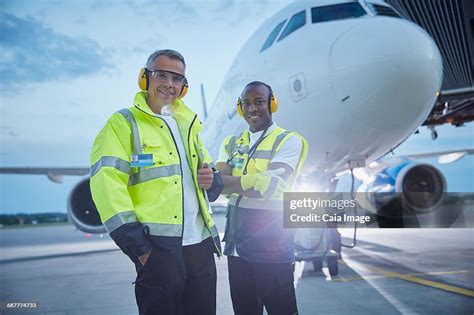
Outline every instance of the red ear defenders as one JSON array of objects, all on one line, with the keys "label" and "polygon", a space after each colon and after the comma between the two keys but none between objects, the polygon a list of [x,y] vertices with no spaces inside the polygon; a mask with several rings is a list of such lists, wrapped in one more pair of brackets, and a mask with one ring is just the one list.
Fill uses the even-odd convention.
[{"label": "red ear defenders", "polygon": [[[145,68],[141,68],[139,73],[138,80],[138,85],[142,91],[146,91],[148,89],[149,81],[148,74],[149,70]],[[189,86],[187,80],[185,79],[180,93],[178,97],[179,98],[183,98],[187,93]]]},{"label": "red ear defenders", "polygon": [[[270,88],[270,111],[271,113],[275,113],[278,109],[278,101],[271,90]],[[241,117],[243,117],[243,113],[242,108],[241,98],[239,96],[237,104],[237,111]]]}]

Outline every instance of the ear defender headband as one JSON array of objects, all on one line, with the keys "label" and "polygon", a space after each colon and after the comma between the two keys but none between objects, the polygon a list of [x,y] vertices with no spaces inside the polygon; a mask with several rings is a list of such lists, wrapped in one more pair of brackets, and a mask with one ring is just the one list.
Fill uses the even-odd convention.
[{"label": "ear defender headband", "polygon": [[[148,90],[149,84],[149,80],[148,75],[149,71],[145,68],[141,68],[139,72],[138,81],[138,85],[141,90],[144,91]],[[178,98],[183,98],[187,93],[189,86],[187,80],[188,79],[185,79],[179,95]]]},{"label": "ear defender headband", "polygon": [[[273,93],[273,92],[270,86],[266,85],[270,90],[270,94],[269,103],[270,112],[273,113],[277,112],[279,104],[278,105],[278,101]],[[237,107],[237,111],[242,118],[243,116],[241,97],[238,98]]]}]

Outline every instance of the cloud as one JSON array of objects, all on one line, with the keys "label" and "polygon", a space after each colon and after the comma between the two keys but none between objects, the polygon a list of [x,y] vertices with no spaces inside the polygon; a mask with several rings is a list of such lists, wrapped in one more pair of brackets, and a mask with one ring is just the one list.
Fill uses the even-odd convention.
[{"label": "cloud", "polygon": [[102,48],[98,43],[86,38],[75,38],[58,33],[31,17],[21,18],[8,13],[0,13],[0,81],[5,88],[12,88],[26,83],[40,82],[84,76],[96,73],[107,67],[107,62],[110,51]]}]

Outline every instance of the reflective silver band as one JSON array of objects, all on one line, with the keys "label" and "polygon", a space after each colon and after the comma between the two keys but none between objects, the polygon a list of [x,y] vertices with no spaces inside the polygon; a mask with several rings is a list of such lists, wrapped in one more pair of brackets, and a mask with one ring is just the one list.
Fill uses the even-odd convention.
[{"label": "reflective silver band", "polygon": [[279,183],[280,179],[274,176],[272,176],[269,187],[267,189],[263,195],[264,198],[269,199],[274,194]]},{"label": "reflective silver band", "polygon": [[240,201],[237,208],[258,209],[274,211],[283,211],[283,200],[269,200],[261,198],[251,198],[243,197]]},{"label": "reflective silver band", "polygon": [[130,176],[128,185],[131,186],[144,182],[162,177],[166,177],[174,175],[180,175],[181,173],[180,164],[174,164],[172,165],[159,167],[146,169],[141,169],[140,172],[132,174]]},{"label": "reflective silver band", "polygon": [[236,141],[237,137],[236,136],[232,136],[229,141],[225,146],[225,149],[229,156],[229,158],[233,155],[234,149],[236,145]]},{"label": "reflective silver band", "polygon": [[257,159],[264,159],[271,160],[272,156],[272,150],[256,150],[253,155],[252,158]]},{"label": "reflective silver band", "polygon": [[136,215],[134,211],[124,211],[126,212],[122,212],[118,213],[105,222],[104,225],[109,234],[110,233],[114,231],[114,230],[123,225],[128,223],[137,222],[137,220]]},{"label": "reflective silver band", "polygon": [[174,224],[154,223],[143,223],[143,225],[148,231],[150,235],[158,236],[177,237],[181,237],[182,235],[182,224]]},{"label": "reflective silver band", "polygon": [[271,159],[273,158],[276,152],[276,150],[280,144],[284,139],[285,137],[291,133],[291,132],[286,130],[286,131],[283,132],[276,137],[274,144],[272,148],[271,155]]},{"label": "reflective silver band", "polygon": [[122,114],[125,118],[131,125],[132,129],[133,147],[133,151],[135,154],[139,154],[142,152],[139,133],[136,121],[132,114],[130,110],[126,108],[119,110],[118,113]]},{"label": "reflective silver band", "polygon": [[91,177],[95,175],[102,167],[112,167],[123,172],[127,174],[130,174],[130,164],[129,162],[116,157],[110,156],[103,156],[100,160],[95,163],[90,169],[90,175]]}]

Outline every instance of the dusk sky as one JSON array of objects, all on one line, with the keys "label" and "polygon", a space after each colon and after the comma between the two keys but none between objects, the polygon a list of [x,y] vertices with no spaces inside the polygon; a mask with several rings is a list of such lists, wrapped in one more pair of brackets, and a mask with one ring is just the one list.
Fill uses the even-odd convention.
[{"label": "dusk sky", "polygon": [[[191,87],[184,101],[202,118],[200,83],[204,84],[207,102],[212,116],[212,105],[226,73],[238,51],[250,36],[265,20],[286,5],[286,1],[90,1],[31,1],[7,1],[0,3],[0,103],[1,107],[0,134],[0,161],[2,166],[58,167],[63,166],[88,167],[90,149],[95,136],[110,115],[121,108],[130,106],[138,88],[136,82],[138,71],[152,52],[158,49],[171,48],[182,52],[187,62],[186,74]],[[66,177],[62,185],[52,183],[44,176],[0,175],[0,213],[56,211],[65,212],[68,194],[81,177]],[[445,126],[438,128],[439,138],[433,142],[427,128],[420,128],[420,134],[413,136],[394,153],[406,154],[474,147],[474,126],[470,123],[460,128]],[[474,191],[474,156],[469,156],[454,164],[438,166],[446,176],[449,191]],[[426,160],[436,165],[436,159]],[[278,112],[274,118],[278,122]]]}]

